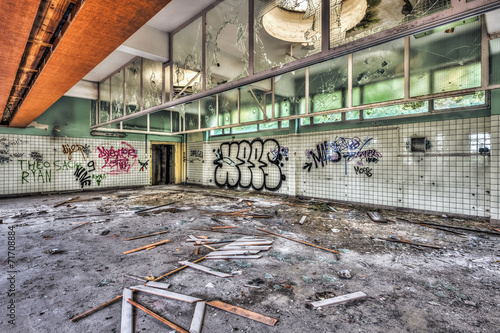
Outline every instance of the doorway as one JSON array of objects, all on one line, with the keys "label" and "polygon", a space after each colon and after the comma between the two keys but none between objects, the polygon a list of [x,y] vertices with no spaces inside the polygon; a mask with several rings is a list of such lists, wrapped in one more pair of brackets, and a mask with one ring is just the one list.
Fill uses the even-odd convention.
[{"label": "doorway", "polygon": [[154,144],[151,146],[152,154],[152,185],[156,185],[175,184],[175,146],[170,144]]}]

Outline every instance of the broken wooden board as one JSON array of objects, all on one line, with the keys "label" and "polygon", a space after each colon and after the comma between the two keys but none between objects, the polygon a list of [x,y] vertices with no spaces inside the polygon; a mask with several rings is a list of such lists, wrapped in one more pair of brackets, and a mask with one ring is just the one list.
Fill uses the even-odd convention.
[{"label": "broken wooden board", "polygon": [[103,304],[98,306],[79,315],[70,319],[70,321],[74,322],[86,316],[91,314],[96,311],[105,307],[119,300],[123,297],[123,295],[119,295],[113,299]]},{"label": "broken wooden board", "polygon": [[202,327],[205,314],[206,302],[197,302],[196,305],[191,324],[189,333],[201,333],[202,331]]},{"label": "broken wooden board", "polygon": [[236,246],[255,246],[272,245],[273,243],[273,241],[259,241],[253,242],[249,241],[245,242],[244,242],[237,241],[233,242],[229,245]]},{"label": "broken wooden board", "polygon": [[183,333],[190,333],[173,323],[169,321],[150,310],[146,308],[140,304],[135,302],[130,299],[127,299],[127,302],[132,305],[144,312],[163,323],[178,332]]},{"label": "broken wooden board", "polygon": [[219,256],[214,256],[208,257],[207,255],[206,259],[258,259],[262,257],[262,255],[232,255],[234,256],[226,255],[217,255]]},{"label": "broken wooden board", "polygon": [[250,246],[244,245],[232,245],[230,244],[218,249],[218,251],[233,250],[256,250],[265,251],[269,250],[272,246],[256,246],[248,245]]},{"label": "broken wooden board", "polygon": [[302,243],[302,244],[314,247],[327,251],[334,253],[340,254],[340,252],[333,250],[329,249],[319,246],[309,243],[295,239],[278,234],[268,231],[263,229],[257,228],[257,230],[264,232],[280,237],[291,240],[297,242]]},{"label": "broken wooden board", "polygon": [[153,207],[137,211],[134,212],[137,214],[142,213],[144,212],[153,210],[167,206],[177,203],[179,201],[173,201],[175,202],[171,202],[166,204]]},{"label": "broken wooden board", "polygon": [[300,219],[299,224],[303,225],[307,218],[307,216],[302,216],[301,221]]},{"label": "broken wooden board", "polygon": [[386,223],[388,222],[379,212],[373,211],[368,211],[367,214],[370,218],[372,221],[382,223]]},{"label": "broken wooden board", "polygon": [[208,254],[207,253],[207,257],[213,256],[228,255],[243,255],[256,254],[260,252],[260,250],[217,250]]},{"label": "broken wooden board", "polygon": [[134,237],[126,239],[123,240],[126,241],[138,239],[152,236],[161,234],[166,233],[169,231],[167,230],[163,231],[150,234]]},{"label": "broken wooden board", "polygon": [[352,293],[336,297],[330,298],[323,300],[315,302],[310,303],[313,307],[317,308],[318,307],[322,307],[328,305],[338,304],[353,300],[362,299],[367,297],[367,295],[363,292],[354,292],[356,293]]},{"label": "broken wooden board", "polygon": [[418,243],[407,240],[399,239],[386,238],[374,237],[369,237],[373,239],[378,239],[386,241],[401,243],[417,246],[427,247],[435,249],[442,249],[444,248],[439,246],[428,244]]},{"label": "broken wooden board", "polygon": [[148,281],[145,285],[145,286],[161,289],[167,290],[170,286],[170,284],[157,282],[152,281]]},{"label": "broken wooden board", "polygon": [[206,303],[209,305],[231,313],[233,313],[253,320],[272,326],[274,326],[278,320],[258,313],[241,308],[223,302],[217,301],[213,301]]},{"label": "broken wooden board", "polygon": [[123,252],[123,254],[128,254],[139,251],[144,250],[148,250],[153,248],[159,245],[163,244],[170,241],[168,240],[164,240],[156,243],[150,244],[149,244],[145,246],[141,247],[131,250]]},{"label": "broken wooden board", "polygon": [[197,301],[202,301],[202,299],[194,297],[187,295],[180,294],[159,289],[140,285],[136,286],[130,287],[130,289],[144,292],[173,299],[190,303],[199,302]]},{"label": "broken wooden board", "polygon": [[220,277],[227,278],[227,277],[231,277],[233,275],[225,273],[216,271],[204,266],[196,264],[186,261],[180,261],[177,263],[191,267],[204,272],[210,274]]},{"label": "broken wooden board", "polygon": [[121,324],[121,333],[134,333],[133,316],[133,308],[131,304],[126,301],[133,298],[133,292],[131,289],[125,288],[123,291],[122,309]]}]

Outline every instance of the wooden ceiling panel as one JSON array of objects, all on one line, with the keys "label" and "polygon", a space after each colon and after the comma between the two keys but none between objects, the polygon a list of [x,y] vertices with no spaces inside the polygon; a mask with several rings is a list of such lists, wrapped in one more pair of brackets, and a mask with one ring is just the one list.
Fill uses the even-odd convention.
[{"label": "wooden ceiling panel", "polygon": [[40,4],[40,0],[29,0],[25,1],[13,0],[2,0],[0,3],[0,13],[2,13],[2,19],[0,22],[0,115],[5,108],[14,83],[21,60]]},{"label": "wooden ceiling panel", "polygon": [[10,123],[11,127],[25,127],[38,117],[128,38],[171,1],[169,0],[132,0],[120,2],[105,0],[86,0],[54,51],[16,114]]}]

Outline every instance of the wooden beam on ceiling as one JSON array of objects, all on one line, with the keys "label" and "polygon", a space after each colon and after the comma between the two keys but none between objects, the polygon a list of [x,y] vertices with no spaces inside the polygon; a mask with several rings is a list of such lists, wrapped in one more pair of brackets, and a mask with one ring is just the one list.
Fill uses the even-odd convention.
[{"label": "wooden beam on ceiling", "polygon": [[59,41],[55,46],[51,55],[38,75],[34,84],[10,123],[10,127],[25,127],[38,117],[119,46],[171,1],[169,0],[151,0],[146,2],[141,0],[130,0],[117,6],[116,1],[106,0],[86,0],[78,13],[72,14],[72,21]]},{"label": "wooden beam on ceiling", "polygon": [[13,85],[17,74],[18,68],[24,52],[27,41],[40,4],[40,0],[28,0],[24,1],[14,0],[2,0],[0,3],[0,11],[3,15],[0,21],[0,115],[5,108]]}]

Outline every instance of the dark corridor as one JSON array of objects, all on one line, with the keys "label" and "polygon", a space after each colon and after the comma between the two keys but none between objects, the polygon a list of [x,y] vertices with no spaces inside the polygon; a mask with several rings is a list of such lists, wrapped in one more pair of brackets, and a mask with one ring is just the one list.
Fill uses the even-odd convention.
[{"label": "dark corridor", "polygon": [[153,144],[152,147],[152,185],[158,185],[171,184],[175,183],[175,149],[174,145],[160,144]]}]

